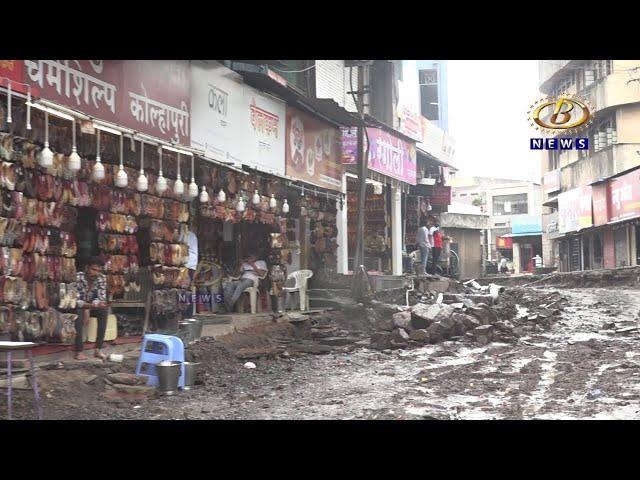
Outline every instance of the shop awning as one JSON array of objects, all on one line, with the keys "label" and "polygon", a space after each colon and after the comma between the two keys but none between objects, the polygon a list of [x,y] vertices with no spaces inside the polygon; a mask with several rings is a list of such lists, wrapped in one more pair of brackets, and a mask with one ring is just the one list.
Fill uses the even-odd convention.
[{"label": "shop awning", "polygon": [[271,93],[285,101],[290,105],[303,109],[337,127],[344,126],[357,126],[359,122],[358,117],[345,109],[332,99],[320,99],[308,97],[291,85],[284,84],[269,75],[270,71],[265,65],[234,65],[234,70],[241,74],[246,84],[263,91]]},{"label": "shop awning", "polygon": [[457,172],[458,170],[456,167],[450,164],[438,159],[432,155],[422,149],[418,147],[416,147],[417,154],[428,158],[429,161],[431,161],[436,164],[442,166],[447,167],[453,171]]},{"label": "shop awning", "polygon": [[514,238],[518,237],[537,236],[541,236],[543,232],[539,232],[516,233],[512,233],[503,235],[500,236],[503,238]]},{"label": "shop awning", "polygon": [[542,203],[543,206],[554,207],[554,206],[557,207],[558,205],[558,197],[554,197]]}]

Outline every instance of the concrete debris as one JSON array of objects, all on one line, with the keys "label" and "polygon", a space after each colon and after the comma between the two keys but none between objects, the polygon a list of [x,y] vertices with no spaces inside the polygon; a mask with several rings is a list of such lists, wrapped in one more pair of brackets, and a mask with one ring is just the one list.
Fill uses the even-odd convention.
[{"label": "concrete debris", "polygon": [[244,365],[245,368],[250,369],[254,369],[256,368],[256,364],[252,362],[246,362]]},{"label": "concrete debris", "polygon": [[404,312],[400,312],[393,314],[392,318],[394,326],[398,328],[405,329],[411,329],[412,314],[409,310]]}]

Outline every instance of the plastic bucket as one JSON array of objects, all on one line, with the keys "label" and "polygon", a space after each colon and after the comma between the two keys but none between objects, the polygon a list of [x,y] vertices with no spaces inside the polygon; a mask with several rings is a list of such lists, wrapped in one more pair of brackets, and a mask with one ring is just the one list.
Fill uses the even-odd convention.
[{"label": "plastic bucket", "polygon": [[178,389],[179,379],[181,371],[182,362],[172,361],[163,361],[155,365],[158,378],[158,387],[160,391],[167,395],[171,395]]},{"label": "plastic bucket", "polygon": [[190,362],[185,362],[184,365],[185,369],[184,390],[190,390],[194,386],[197,373],[200,363]]}]

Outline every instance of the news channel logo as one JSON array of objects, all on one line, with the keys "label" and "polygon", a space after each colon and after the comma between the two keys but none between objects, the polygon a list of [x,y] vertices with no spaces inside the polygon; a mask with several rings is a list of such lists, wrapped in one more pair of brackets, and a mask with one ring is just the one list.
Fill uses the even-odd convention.
[{"label": "news channel logo", "polygon": [[[532,104],[528,112],[528,120],[531,126],[542,135],[549,135],[546,137],[530,138],[530,150],[589,150],[589,137],[573,136],[570,135],[577,135],[593,123],[593,109],[585,98],[565,93],[561,95],[541,98]],[[558,134],[563,136],[558,138]]]}]

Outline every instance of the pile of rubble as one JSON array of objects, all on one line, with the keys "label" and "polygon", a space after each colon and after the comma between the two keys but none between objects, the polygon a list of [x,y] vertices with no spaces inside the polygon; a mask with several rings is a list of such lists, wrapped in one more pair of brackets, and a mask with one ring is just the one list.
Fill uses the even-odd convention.
[{"label": "pile of rubble", "polygon": [[529,289],[518,288],[508,289],[494,285],[482,287],[472,280],[464,285],[466,293],[439,293],[433,302],[427,297],[421,302],[411,307],[395,307],[396,312],[390,312],[386,315],[378,315],[374,322],[375,331],[370,338],[371,347],[380,350],[400,348],[423,344],[432,344],[447,340],[467,341],[482,345],[495,341],[511,342],[528,333],[551,328],[552,322],[558,318],[567,301],[558,292],[544,293]]}]

